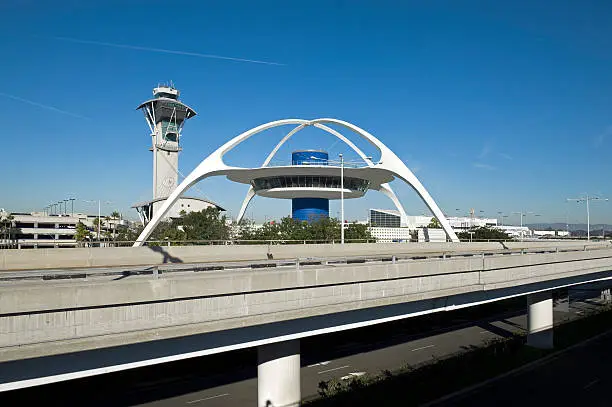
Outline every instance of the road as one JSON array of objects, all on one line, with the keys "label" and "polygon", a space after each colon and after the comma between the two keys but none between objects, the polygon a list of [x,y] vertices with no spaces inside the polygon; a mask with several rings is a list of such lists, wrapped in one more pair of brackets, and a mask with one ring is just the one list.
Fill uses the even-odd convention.
[{"label": "road", "polygon": [[[302,340],[302,397],[307,399],[316,396],[319,382],[336,378],[340,379],[365,374],[377,374],[384,370],[395,370],[407,364],[413,365],[438,357],[442,357],[498,337],[507,336],[525,329],[524,297],[513,302],[495,303],[483,312],[489,317],[475,319],[472,309],[431,315],[373,327],[310,338]],[[248,405],[257,405],[256,353],[254,348],[242,351],[188,360],[181,363],[163,365],[30,389],[26,389],[1,395],[10,399],[2,405],[33,405],[52,398],[64,406],[74,405],[153,406],[159,407],[182,406],[222,407]],[[558,306],[553,314],[556,322],[576,317],[589,309],[598,307],[598,302],[584,299],[594,294],[588,292],[578,296],[569,308],[563,305]],[[88,402],[70,397],[77,393],[89,394]],[[515,311],[504,311],[505,307],[514,307]]]},{"label": "road", "polygon": [[463,394],[451,399],[444,400],[440,405],[456,407],[487,406],[515,406],[520,399],[520,406],[570,406],[609,407],[612,403],[612,397],[609,390],[612,385],[612,373],[610,369],[612,365],[612,332],[608,334],[577,348],[571,349],[544,363],[499,380],[468,393]]}]

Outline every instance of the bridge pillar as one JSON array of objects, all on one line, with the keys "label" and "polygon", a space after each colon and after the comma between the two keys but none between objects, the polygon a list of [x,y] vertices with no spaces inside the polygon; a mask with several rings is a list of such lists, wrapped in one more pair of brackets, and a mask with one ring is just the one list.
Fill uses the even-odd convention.
[{"label": "bridge pillar", "polygon": [[527,345],[537,348],[544,349],[549,349],[553,348],[553,307],[552,292],[548,291],[532,294],[527,296],[528,310],[528,328]]},{"label": "bridge pillar", "polygon": [[270,407],[281,406],[286,407],[299,406],[301,399],[300,370],[300,344],[299,340],[292,340],[283,342],[264,345],[258,347],[258,407]]}]

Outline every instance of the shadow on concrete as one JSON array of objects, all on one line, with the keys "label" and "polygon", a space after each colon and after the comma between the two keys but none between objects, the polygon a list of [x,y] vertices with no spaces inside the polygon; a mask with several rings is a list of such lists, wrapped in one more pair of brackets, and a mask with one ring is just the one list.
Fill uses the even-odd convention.
[{"label": "shadow on concrete", "polygon": [[183,263],[182,259],[179,258],[174,256],[171,256],[163,247],[159,246],[145,246],[147,247],[151,250],[155,252],[159,253],[163,255],[163,258],[162,263]]},{"label": "shadow on concrete", "polygon": [[518,324],[508,320],[509,319],[504,319],[500,321],[506,324],[517,328],[522,331],[526,330],[525,329],[524,327]]},{"label": "shadow on concrete", "polygon": [[503,338],[508,338],[514,336],[514,333],[510,331],[500,327],[496,326],[489,322],[483,322],[478,324],[478,328],[479,327]]}]

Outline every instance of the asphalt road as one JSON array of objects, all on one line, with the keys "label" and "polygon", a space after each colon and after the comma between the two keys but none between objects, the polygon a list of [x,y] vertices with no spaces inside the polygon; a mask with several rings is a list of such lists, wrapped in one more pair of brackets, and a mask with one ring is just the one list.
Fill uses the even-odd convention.
[{"label": "asphalt road", "polygon": [[612,395],[610,391],[612,384],[612,332],[583,346],[569,350],[543,363],[496,381],[470,392],[445,401],[439,405],[456,407],[487,406],[494,406],[498,407],[509,406],[564,406],[608,407],[612,405]]},{"label": "asphalt road", "polygon": [[[301,341],[302,367],[302,398],[316,397],[319,382],[335,378],[340,379],[363,374],[377,374],[384,370],[395,370],[407,364],[416,364],[481,344],[487,340],[523,331],[526,325],[524,298],[513,303],[519,311],[501,312],[499,308],[492,308],[488,317],[475,322],[468,310],[409,319],[401,322],[305,339]],[[162,365],[117,374],[113,374],[0,394],[0,405],[32,405],[51,399],[64,406],[76,405],[103,406],[185,406],[220,407],[257,405],[256,353],[254,348],[229,354],[223,354],[194,359],[181,363]],[[570,306],[558,305],[554,313],[555,322],[577,317],[588,310],[599,306],[598,302],[585,299],[593,296],[594,292],[584,292]],[[73,398],[78,393],[89,394],[86,398]]]}]

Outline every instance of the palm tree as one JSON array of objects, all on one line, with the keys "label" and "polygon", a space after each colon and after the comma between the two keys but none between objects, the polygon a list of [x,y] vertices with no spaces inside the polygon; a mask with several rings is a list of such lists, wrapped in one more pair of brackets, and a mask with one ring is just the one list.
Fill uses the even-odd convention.
[{"label": "palm tree", "polygon": [[116,221],[118,220],[119,220],[121,215],[120,214],[119,212],[115,210],[110,214],[111,218],[115,220],[115,222],[112,224],[113,234],[113,240],[115,240],[116,235],[117,223]]}]

